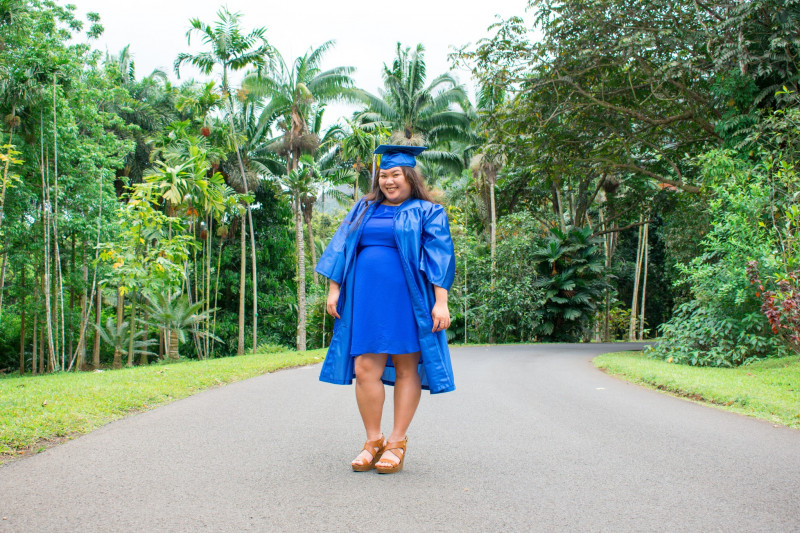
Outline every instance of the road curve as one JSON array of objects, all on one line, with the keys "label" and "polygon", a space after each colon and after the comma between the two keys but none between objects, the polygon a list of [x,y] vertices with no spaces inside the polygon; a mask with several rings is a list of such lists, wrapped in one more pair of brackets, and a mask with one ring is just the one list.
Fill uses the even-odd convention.
[{"label": "road curve", "polygon": [[[351,388],[318,383],[318,366],[283,371],[218,388],[118,422],[30,458],[0,467],[0,532],[77,531],[87,532],[312,531],[657,531],[800,531],[800,432],[640,388],[599,372],[589,361],[598,353],[629,349],[632,344],[460,347],[452,350],[456,392],[424,397],[410,433],[405,471],[392,476],[350,472],[349,463],[364,441]],[[388,404],[384,427],[388,432],[391,410]]]}]

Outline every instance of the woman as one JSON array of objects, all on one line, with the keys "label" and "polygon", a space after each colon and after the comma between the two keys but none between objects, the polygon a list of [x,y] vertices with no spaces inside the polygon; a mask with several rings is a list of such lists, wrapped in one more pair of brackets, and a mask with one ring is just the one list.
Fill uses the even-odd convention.
[{"label": "woman", "polygon": [[[415,158],[425,147],[382,145],[374,153],[382,155],[378,175],[373,177],[372,191],[356,203],[336,232],[319,261],[315,270],[330,280],[326,311],[336,319],[330,346],[321,370],[320,381],[349,385],[355,376],[357,402],[367,435],[363,451],[351,464],[354,471],[366,471],[374,468],[380,473],[393,473],[402,470],[406,448],[406,433],[419,403],[422,387],[438,394],[455,390],[445,331],[450,325],[447,297],[454,278],[455,263],[447,216],[441,205],[434,204],[417,171]],[[394,425],[387,441],[381,431],[381,418],[385,394],[384,384],[394,385]]]}]

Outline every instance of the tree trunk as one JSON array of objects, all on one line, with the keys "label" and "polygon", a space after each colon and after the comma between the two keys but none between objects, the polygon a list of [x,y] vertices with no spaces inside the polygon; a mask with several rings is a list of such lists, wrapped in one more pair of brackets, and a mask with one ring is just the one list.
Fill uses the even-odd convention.
[{"label": "tree trunk", "polygon": [[639,322],[639,331],[638,336],[639,340],[643,340],[645,317],[645,305],[647,281],[647,274],[649,259],[649,224],[644,224],[644,254],[643,275],[641,299],[641,310]]},{"label": "tree trunk", "polygon": [[566,224],[564,216],[563,208],[563,204],[562,197],[560,189],[560,183],[553,182],[553,190],[555,202],[556,212],[560,226],[562,232],[566,232]]},{"label": "tree trunk", "polygon": [[245,287],[246,265],[246,244],[245,219],[244,214],[241,218],[241,226],[240,239],[241,243],[240,266],[239,301],[239,332],[237,350],[237,355],[244,355],[245,314]]},{"label": "tree trunk", "polygon": [[[124,317],[124,296],[122,292],[121,288],[118,287],[117,298],[117,311],[116,315],[117,321],[117,327],[119,328],[123,321]],[[121,368],[121,357],[122,353],[120,349],[115,348],[112,365],[112,368],[117,369]]]},{"label": "tree trunk", "polygon": [[[96,325],[100,327],[101,305],[102,301],[101,294],[101,290],[97,284],[97,265],[99,257],[99,248],[101,236],[103,201],[103,181],[101,176],[99,183],[99,195],[95,255],[93,275],[93,279],[90,293],[87,293],[88,287],[88,269],[85,252],[86,242],[84,238],[83,242],[82,257],[83,267],[84,289],[82,300],[82,313],[81,330],[79,344],[79,348],[80,354],[72,357],[82,357],[85,368],[86,350],[86,340],[89,317],[91,313],[91,298],[96,298]],[[95,368],[99,367],[99,336],[95,330],[94,341],[94,356],[93,360]]]},{"label": "tree trunk", "polygon": [[86,259],[86,242],[84,238],[82,242],[82,269],[83,289],[80,302],[81,308],[81,334],[79,338],[79,343],[77,355],[77,363],[76,368],[81,371],[86,369],[86,335],[87,323],[89,319],[88,298],[88,265]]},{"label": "tree trunk", "polygon": [[76,294],[74,280],[76,269],[76,259],[75,234],[73,231],[70,241],[71,248],[70,253],[70,260],[71,264],[70,269],[70,276],[73,281],[70,284],[70,293],[69,297],[70,313],[70,318],[69,347],[67,352],[72,358],[72,354],[76,353],[74,349],[74,326],[73,321],[76,298]]},{"label": "tree trunk", "polygon": [[[149,316],[147,312],[147,308],[145,306],[144,317],[144,324],[146,324],[144,327],[145,335],[143,339],[146,343],[149,337],[149,326],[147,325],[149,322]],[[140,366],[148,366],[148,360],[147,347],[145,346],[140,354]]]},{"label": "tree trunk", "polygon": [[297,291],[298,313],[297,336],[297,350],[302,351],[306,350],[306,308],[305,285],[305,258],[303,228],[301,206],[299,198],[295,198],[295,223],[297,254]]},{"label": "tree trunk", "polygon": [[[51,247],[49,251],[51,260],[50,265],[51,290],[52,312],[50,319],[53,326],[54,358],[54,367],[57,371],[60,366],[60,347],[59,324],[58,318],[59,314],[58,283],[58,268],[56,262],[56,256],[54,248],[55,242],[55,235],[54,235],[50,242]],[[55,215],[49,218],[52,221]]]},{"label": "tree trunk", "polygon": [[124,317],[124,296],[122,292],[121,288],[118,287],[117,298],[117,310],[116,308],[117,328],[122,324]]},{"label": "tree trunk", "polygon": [[57,275],[57,281],[56,290],[58,290],[58,297],[56,303],[56,307],[57,311],[56,316],[57,324],[59,323],[58,319],[60,315],[60,361],[61,371],[65,370],[66,366],[65,350],[66,348],[65,330],[63,276],[62,271],[60,251],[58,241],[57,226],[55,222],[59,213],[56,211],[54,218],[54,235],[55,255],[54,259]]},{"label": "tree trunk", "polygon": [[358,184],[361,172],[360,171],[360,156],[358,156],[357,163],[357,170],[355,174],[354,185],[354,202],[357,202],[359,198],[359,184]]},{"label": "tree trunk", "polygon": [[212,346],[209,334],[211,330],[210,317],[211,308],[210,295],[211,262],[212,252],[211,246],[212,242],[213,221],[213,217],[209,216],[207,226],[207,236],[205,250],[205,286],[204,290],[205,312],[205,335],[204,339],[205,343],[205,351],[206,357],[210,357],[211,350]]},{"label": "tree trunk", "polygon": [[40,373],[48,372],[52,372],[52,363],[53,359],[48,355],[45,359],[45,336],[44,332],[48,321],[48,317],[44,315],[42,326],[42,333],[40,336],[40,342],[39,363]]},{"label": "tree trunk", "polygon": [[[464,255],[463,253],[464,261],[464,305],[463,309],[464,323],[464,343],[467,344],[468,340],[468,299],[469,295],[468,288],[468,264],[467,245],[467,241],[465,237],[464,242]],[[466,236],[466,218],[463,222],[464,234]]]},{"label": "tree trunk", "polygon": [[[42,280],[42,292],[45,298],[45,312],[44,317],[47,333],[48,350],[47,367],[48,371],[52,369],[52,363],[55,358],[55,352],[53,340],[51,313],[50,288],[49,267],[50,263],[49,252],[49,218],[48,214],[49,208],[48,194],[49,184],[47,165],[44,148],[44,137],[43,114],[40,110],[40,145],[41,151],[40,158],[41,166],[42,204],[42,224],[44,235],[43,245],[44,253],[43,264],[44,270]],[[40,364],[40,371],[44,370],[44,366]],[[44,357],[41,353],[39,357]],[[44,337],[44,331],[41,336]]]},{"label": "tree trunk", "polygon": [[49,238],[49,225],[46,221],[47,217],[47,213],[43,211],[45,237],[44,238],[44,249],[45,253],[44,262],[44,272],[42,280],[42,289],[45,299],[45,311],[44,318],[47,330],[48,353],[47,362],[47,368],[49,372],[52,368],[55,358],[55,348],[53,339],[52,322],[52,309],[50,295],[50,284],[49,269],[50,265],[48,236]]},{"label": "tree trunk", "polygon": [[129,328],[128,350],[126,367],[132,367],[133,365],[135,346],[136,322],[137,298],[136,293],[131,293],[131,311]]},{"label": "tree trunk", "polygon": [[491,262],[491,288],[494,289],[494,285],[496,265],[496,214],[495,191],[495,185],[496,175],[489,175],[490,200],[491,222],[490,240]]},{"label": "tree trunk", "polygon": [[[312,218],[313,217],[309,216],[306,221],[308,230],[309,238],[309,242],[311,258],[312,268],[317,264],[315,245],[313,235],[312,222]],[[313,283],[316,285],[319,281],[317,272],[314,270],[312,270],[313,279]]]},{"label": "tree trunk", "polygon": [[171,329],[169,332],[168,355],[171,360],[175,361],[179,361],[179,338],[178,333],[175,329]]},{"label": "tree trunk", "polygon": [[[604,307],[604,317],[602,338],[603,342],[610,342],[610,290],[605,288]],[[612,240],[613,232],[605,233],[604,240],[605,262],[606,269],[609,269],[611,264]],[[607,230],[604,213],[602,206],[599,210],[599,219],[602,230]]]},{"label": "tree trunk", "polygon": [[38,374],[43,374],[47,372],[47,362],[48,358],[45,353],[46,349],[46,324],[45,313],[40,313],[38,325],[39,334],[38,341]]},{"label": "tree trunk", "polygon": [[[94,369],[100,369],[100,336],[95,329],[94,335],[93,350],[93,358],[92,360]],[[101,312],[102,296],[100,288],[98,286],[96,294],[95,315],[95,324],[96,328],[99,328],[101,324]]]},{"label": "tree trunk", "polygon": [[36,376],[38,369],[38,344],[37,346],[38,338],[38,312],[34,312],[33,328],[32,351],[32,374]]},{"label": "tree trunk", "polygon": [[[256,250],[256,245],[250,205],[248,203],[246,207],[250,234],[251,246],[253,297],[253,353],[255,353],[257,346],[257,319],[258,315],[257,310],[257,273]],[[249,194],[247,178],[238,144],[235,139],[236,130],[233,120],[234,107],[232,98],[229,92],[229,99],[231,110],[231,115],[229,115],[230,124],[232,129],[235,148],[245,190],[245,194]]]},{"label": "tree trunk", "polygon": [[25,371],[25,346],[26,328],[25,330],[26,322],[25,301],[27,295],[25,289],[25,267],[23,266],[21,270],[21,284],[22,294],[21,309],[20,344],[20,376],[24,375]]},{"label": "tree trunk", "polygon": [[255,353],[257,348],[258,318],[257,305],[257,292],[258,288],[256,266],[256,247],[250,205],[247,206],[248,219],[251,241],[252,274],[253,296],[252,300],[253,310],[252,352]]},{"label": "tree trunk", "polygon": [[[636,338],[636,331],[638,303],[638,295],[641,270],[641,264],[643,256],[643,226],[639,226],[639,237],[638,241],[636,262],[634,282],[631,309],[631,315],[629,329],[629,340],[634,341]],[[643,219],[643,216],[640,216],[640,223]]]},{"label": "tree trunk", "polygon": [[[221,263],[221,259],[222,249],[226,241],[227,237],[222,239],[219,246],[218,255],[218,259],[215,277],[214,304],[213,318],[212,329],[212,334],[215,334],[216,328],[216,323],[217,301],[219,286],[219,278]],[[216,345],[212,343],[212,357],[213,357]]]},{"label": "tree trunk", "polygon": [[[57,125],[56,76],[54,72],[53,77],[53,125],[54,129],[53,133],[54,149],[54,183],[55,187],[54,202],[54,215],[52,219],[53,225],[53,242],[55,246],[55,263],[57,274],[57,288],[59,296],[57,300],[57,309],[60,310],[60,331],[61,335],[60,350],[60,360],[61,371],[65,370],[65,334],[63,288],[63,279],[59,244],[58,223],[58,194],[59,190],[58,181],[58,146]],[[58,313],[56,313],[56,319],[58,319]]]},{"label": "tree trunk", "polygon": [[7,251],[8,249],[8,240],[5,241],[2,266],[2,268],[0,271],[0,324],[2,320],[3,297],[4,293],[5,277],[7,269],[8,255]]}]

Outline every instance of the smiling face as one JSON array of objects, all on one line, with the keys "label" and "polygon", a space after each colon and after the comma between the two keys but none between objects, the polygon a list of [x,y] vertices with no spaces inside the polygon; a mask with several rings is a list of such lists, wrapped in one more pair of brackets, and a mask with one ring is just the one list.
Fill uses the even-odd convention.
[{"label": "smiling face", "polygon": [[388,169],[382,169],[379,171],[378,184],[382,192],[386,199],[383,203],[387,205],[399,205],[411,197],[411,188],[400,166]]}]

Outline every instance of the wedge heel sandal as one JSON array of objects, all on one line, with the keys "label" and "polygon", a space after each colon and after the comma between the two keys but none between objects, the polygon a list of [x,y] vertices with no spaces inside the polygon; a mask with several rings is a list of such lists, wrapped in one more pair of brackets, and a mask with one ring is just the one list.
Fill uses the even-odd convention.
[{"label": "wedge heel sandal", "polygon": [[[399,461],[381,456],[380,460],[375,462],[387,463],[391,466],[380,466],[376,464],[375,468],[379,474],[390,474],[398,472],[402,470],[405,457],[408,438],[406,436],[403,440],[386,444],[382,454],[391,451],[395,456],[399,457]],[[403,453],[397,453],[401,451]]]},{"label": "wedge heel sandal", "polygon": [[385,449],[385,439],[383,435],[379,438],[365,443],[362,451],[365,451],[372,455],[372,459],[368,461],[363,457],[360,462],[355,462],[351,463],[353,471],[360,472],[368,471],[375,468],[375,464],[379,461],[382,454]]}]

